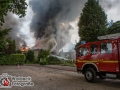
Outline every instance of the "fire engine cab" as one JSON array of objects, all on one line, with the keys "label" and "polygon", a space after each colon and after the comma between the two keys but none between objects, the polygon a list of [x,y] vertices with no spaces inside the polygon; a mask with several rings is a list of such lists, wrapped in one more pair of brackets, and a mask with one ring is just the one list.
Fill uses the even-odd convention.
[{"label": "fire engine cab", "polygon": [[113,34],[102,36],[100,36],[98,37],[99,41],[94,42],[90,42],[83,44],[78,47],[77,46],[76,53],[76,64],[77,72],[82,72],[80,73],[84,74],[85,79],[89,82],[95,82],[98,76],[101,79],[109,78],[112,79],[120,79],[120,33],[115,33],[117,34]]}]

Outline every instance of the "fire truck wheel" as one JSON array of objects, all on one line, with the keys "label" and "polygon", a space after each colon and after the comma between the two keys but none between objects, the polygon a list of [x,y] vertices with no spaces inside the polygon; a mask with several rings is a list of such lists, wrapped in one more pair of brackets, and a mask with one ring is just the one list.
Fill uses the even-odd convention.
[{"label": "fire truck wheel", "polygon": [[91,83],[96,81],[96,77],[97,78],[95,70],[91,68],[87,68],[85,71],[84,75],[86,80],[89,82],[91,82]]}]

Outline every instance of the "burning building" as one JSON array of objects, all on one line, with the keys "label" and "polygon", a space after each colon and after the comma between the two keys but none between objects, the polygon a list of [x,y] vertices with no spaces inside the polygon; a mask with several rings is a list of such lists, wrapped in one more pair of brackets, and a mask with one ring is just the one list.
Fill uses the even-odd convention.
[{"label": "burning building", "polygon": [[23,53],[27,53],[28,49],[26,45],[22,45],[21,52]]},{"label": "burning building", "polygon": [[[77,21],[79,17],[80,9],[81,8],[76,8],[73,6],[81,7],[81,4],[79,3],[84,3],[83,1],[79,0],[50,0],[52,1],[47,0],[43,1],[39,0],[31,0],[29,3],[30,6],[34,14],[33,14],[31,23],[30,24],[30,30],[33,32],[36,39],[36,42],[33,48],[36,49],[46,49],[51,51],[52,52],[56,52],[56,54],[58,54],[60,49],[65,45],[68,43],[70,43],[71,35],[70,31],[73,30],[75,30],[73,26],[72,27],[72,22]],[[76,36],[78,36],[77,34]]]},{"label": "burning building", "polygon": [[[9,14],[5,17],[5,21],[6,21],[3,26],[3,28],[12,28],[12,29],[9,35],[11,38],[16,40],[17,49],[21,49],[22,43],[25,42],[27,43],[27,46],[29,46],[33,48],[34,49],[47,49],[58,54],[62,47],[71,42],[71,38],[73,42],[76,38],[79,39],[78,34],[78,28],[77,23],[79,19],[80,15],[85,3],[88,0],[26,0],[28,4],[28,8],[26,13],[26,17],[22,18],[19,18],[11,13],[7,13]],[[111,8],[119,6],[119,4],[120,0],[100,0],[99,2],[105,10],[106,11],[107,11]],[[113,17],[112,15],[109,16]],[[115,15],[118,16],[119,18],[119,15]]]}]

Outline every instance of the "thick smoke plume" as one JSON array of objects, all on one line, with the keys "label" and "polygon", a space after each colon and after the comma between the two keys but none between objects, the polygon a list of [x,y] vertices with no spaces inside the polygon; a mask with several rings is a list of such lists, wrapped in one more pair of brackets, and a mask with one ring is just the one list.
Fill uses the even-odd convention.
[{"label": "thick smoke plume", "polygon": [[69,30],[73,30],[73,28],[70,23],[78,19],[79,16],[82,8],[84,5],[85,0],[31,0],[29,3],[32,9],[34,14],[33,17],[32,21],[30,25],[30,29],[34,32],[35,32],[35,36],[37,40],[38,38],[36,45],[39,48],[41,48],[43,44],[44,48],[50,49],[52,51],[54,48],[57,51],[65,45],[65,44],[70,42],[70,37],[71,37],[69,32],[71,31]]},{"label": "thick smoke plume", "polygon": [[120,16],[119,18],[120,14],[120,9],[119,4],[120,6],[120,0],[100,0],[100,3],[103,8],[105,11],[105,13],[107,13],[108,22],[109,21],[113,20],[114,22],[120,20]]},{"label": "thick smoke plume", "polygon": [[101,5],[106,11],[116,7],[119,8],[120,8],[119,6],[120,4],[120,0],[99,0],[99,1]]},{"label": "thick smoke plume", "polygon": [[[41,40],[43,40],[45,44],[44,43],[44,48],[46,44],[47,45],[49,46],[48,40],[49,41],[50,39],[54,39],[55,40],[51,42],[51,46],[53,42],[54,43],[53,46],[57,46],[56,49],[57,51],[67,43],[68,43],[71,37],[69,32],[74,28],[70,25],[70,22],[72,22],[78,19],[80,15],[81,11],[84,6],[85,1],[88,1],[86,0],[43,0],[32,0],[34,1],[30,1],[30,5],[34,13],[33,20],[32,18],[31,27],[30,25],[31,30],[35,32],[35,36],[37,40],[38,37],[39,39],[42,38]],[[102,6],[105,10],[107,10],[113,7],[116,7],[113,5],[117,5],[118,7],[118,0],[98,0],[98,1]],[[38,47],[42,46],[40,45],[42,44],[38,44]],[[39,41],[38,41],[37,43],[43,43]],[[47,41],[46,39],[47,37],[48,39]],[[45,41],[44,40],[45,37]],[[50,37],[51,36],[53,37]],[[58,45],[55,45],[56,44]]]},{"label": "thick smoke plume", "polygon": [[12,28],[12,29],[9,34],[9,37],[14,40],[16,41],[16,43],[17,49],[21,49],[21,46],[24,44],[26,44],[25,39],[27,39],[27,36],[23,35],[20,31],[20,29],[21,29],[23,25],[22,22],[24,22],[24,19],[20,19],[12,15],[14,14],[10,13],[7,13],[9,14],[5,17],[5,21],[6,21],[3,26],[4,29]]},{"label": "thick smoke plume", "polygon": [[[71,23],[78,21],[79,18],[85,3],[88,0],[26,0],[30,2],[28,3],[29,7],[27,8],[31,8],[33,12],[34,13],[32,13],[28,11],[27,14],[26,18],[32,16],[32,20],[30,17],[29,20],[23,20],[26,19],[24,18],[20,19],[16,18],[13,14],[9,13],[8,14],[6,18],[5,16],[5,21],[6,21],[3,27],[4,28],[12,28],[12,30],[9,35],[11,38],[16,40],[17,46],[20,49],[21,44],[23,44],[27,41],[29,40],[30,42],[30,37],[33,38],[30,34],[26,35],[26,29],[23,27],[26,22],[26,21],[30,21],[31,22],[29,28],[33,33],[34,31],[34,35],[36,39],[35,47],[38,49],[42,48],[44,49],[48,49],[52,51],[58,52],[59,48],[60,49],[66,44],[70,42],[71,36],[70,31],[75,32],[76,36],[78,31]],[[102,5],[103,9],[107,12],[113,8],[119,8],[120,0],[99,0],[100,5]],[[119,17],[120,12],[118,12],[117,14]],[[24,33],[22,32],[21,31],[22,28],[24,31]],[[111,19],[114,18],[113,16]],[[77,25],[76,26],[77,28]]]}]

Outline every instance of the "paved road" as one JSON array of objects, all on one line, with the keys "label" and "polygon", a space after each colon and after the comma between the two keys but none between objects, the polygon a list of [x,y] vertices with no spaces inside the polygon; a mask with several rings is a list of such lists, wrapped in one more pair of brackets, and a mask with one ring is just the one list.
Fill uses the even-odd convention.
[{"label": "paved road", "polygon": [[[8,73],[9,75],[16,76],[23,76],[25,77],[30,76],[32,78],[32,82],[34,82],[34,86],[28,87],[15,87],[15,86],[10,89],[1,89],[0,87],[0,90],[119,90],[120,88],[120,81],[118,80],[102,80],[98,79],[97,83],[90,83],[86,82],[86,81],[82,75],[75,72],[75,67],[71,67],[65,66],[67,67],[61,66],[44,66],[35,65],[37,66],[31,65],[33,66],[20,66],[20,68],[17,68],[17,66],[0,66],[0,74],[4,73]],[[60,70],[61,68],[67,70]]]}]

